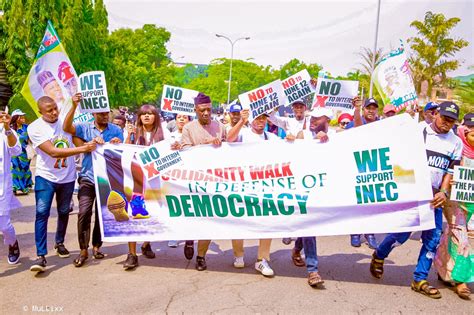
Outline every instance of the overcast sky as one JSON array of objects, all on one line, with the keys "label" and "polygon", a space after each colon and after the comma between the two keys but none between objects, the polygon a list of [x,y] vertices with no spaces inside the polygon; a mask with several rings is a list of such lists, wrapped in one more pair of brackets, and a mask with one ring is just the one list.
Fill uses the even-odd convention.
[{"label": "overcast sky", "polygon": [[[224,39],[215,37],[216,32],[234,39],[241,37],[251,37],[249,41],[243,40],[234,45],[234,59],[249,59],[260,65],[270,65],[276,68],[292,59],[297,58],[307,63],[318,63],[334,75],[343,75],[357,67],[360,59],[356,54],[361,47],[373,48],[375,32],[377,0],[351,1],[330,0],[306,1],[199,1],[160,1],[104,0],[109,16],[109,27],[111,31],[121,27],[139,28],[146,23],[150,23],[165,27],[171,32],[171,39],[167,46],[175,62],[184,62],[208,64],[213,58],[230,57],[230,43]],[[461,37],[472,43],[455,56],[464,61],[461,67],[450,75],[455,76],[473,73],[474,69],[467,68],[474,65],[474,0],[440,1],[418,0],[382,0],[379,31],[379,46],[387,50],[396,47],[401,39],[405,40],[415,34],[414,30],[408,26],[414,19],[423,20],[426,10],[441,13],[448,17],[460,17],[461,21],[450,34],[456,38]]]}]

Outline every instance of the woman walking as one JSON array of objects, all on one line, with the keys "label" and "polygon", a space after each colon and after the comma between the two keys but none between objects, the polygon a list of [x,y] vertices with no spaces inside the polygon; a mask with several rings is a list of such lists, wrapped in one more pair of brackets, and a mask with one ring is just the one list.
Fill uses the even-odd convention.
[{"label": "woman walking", "polygon": [[32,174],[30,168],[30,164],[31,160],[28,158],[27,149],[28,144],[29,140],[27,129],[28,125],[26,124],[25,113],[18,109],[12,112],[11,124],[11,128],[15,130],[19,137],[20,143],[22,148],[22,152],[20,155],[12,157],[11,161],[12,163],[13,190],[14,194],[28,194],[30,189],[33,185],[32,178]]}]

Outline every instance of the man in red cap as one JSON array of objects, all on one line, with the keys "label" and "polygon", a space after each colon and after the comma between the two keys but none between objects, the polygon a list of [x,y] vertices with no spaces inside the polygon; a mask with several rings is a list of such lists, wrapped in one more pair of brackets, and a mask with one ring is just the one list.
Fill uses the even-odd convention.
[{"label": "man in red cap", "polygon": [[[211,112],[212,106],[210,97],[200,92],[194,100],[197,119],[187,124],[183,127],[181,144],[183,149],[204,144],[212,144],[216,146],[220,146],[222,142],[226,140],[226,130],[224,125],[217,121],[211,119]],[[196,268],[199,272],[207,269],[205,258],[208,249],[211,242],[210,240],[198,240],[198,254],[196,258]],[[185,257],[189,260],[193,258],[194,254],[194,241],[186,241],[184,249]]]},{"label": "man in red cap", "polygon": [[387,118],[392,117],[396,115],[396,110],[395,106],[389,103],[384,106],[383,111],[384,119]]}]

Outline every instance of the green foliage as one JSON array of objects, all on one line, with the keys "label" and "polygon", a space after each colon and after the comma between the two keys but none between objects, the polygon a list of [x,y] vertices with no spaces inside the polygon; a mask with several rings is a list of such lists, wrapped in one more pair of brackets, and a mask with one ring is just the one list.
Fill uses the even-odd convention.
[{"label": "green foliage", "polygon": [[465,82],[461,82],[458,86],[454,91],[455,95],[462,101],[461,109],[463,113],[474,112],[474,78],[473,78],[469,81]]},{"label": "green foliage", "polygon": [[[228,80],[230,64],[230,60],[225,58],[221,58],[213,60],[205,72],[184,86],[184,87],[203,92],[210,96],[213,102],[218,103],[227,103]],[[231,100],[237,99],[238,95],[278,79],[278,73],[274,72],[269,66],[263,67],[251,62],[239,60],[233,60],[231,91]]]},{"label": "green foliage", "polygon": [[408,40],[414,53],[411,57],[410,61],[417,91],[420,92],[421,82],[428,81],[428,95],[430,95],[435,81],[435,77],[438,77],[440,85],[446,84],[447,72],[455,70],[461,65],[458,59],[448,59],[454,57],[455,53],[470,44],[463,39],[454,39],[450,37],[450,32],[461,20],[455,17],[447,19],[443,14],[437,14],[430,11],[425,14],[424,21],[415,20],[409,25],[417,30],[418,37],[413,37]]},{"label": "green foliage", "polygon": [[107,51],[107,57],[110,61],[110,71],[106,73],[108,93],[114,108],[123,105],[132,107],[136,107],[145,103],[158,104],[162,90],[164,84],[173,84],[175,68],[170,63],[165,45],[169,40],[171,35],[166,29],[152,25],[144,25],[143,28],[135,30],[127,29],[120,29],[113,32],[109,37],[109,45]]},{"label": "green foliage", "polygon": [[302,70],[307,69],[311,77],[314,78],[318,77],[318,73],[324,68],[321,65],[317,64],[306,64],[298,59],[294,58],[287,63],[281,66],[281,67],[279,71],[280,75],[280,79],[284,79]]}]

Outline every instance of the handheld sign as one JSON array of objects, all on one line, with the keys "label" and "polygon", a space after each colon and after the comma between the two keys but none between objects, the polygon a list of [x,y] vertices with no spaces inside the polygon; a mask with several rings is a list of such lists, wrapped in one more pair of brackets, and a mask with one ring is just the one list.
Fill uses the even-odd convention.
[{"label": "handheld sign", "polygon": [[105,112],[110,111],[109,105],[109,101],[106,86],[105,75],[103,71],[92,71],[84,73],[79,76],[80,87],[80,91],[82,95],[82,99],[80,103],[80,108],[82,113],[88,113]]},{"label": "handheld sign", "polygon": [[352,100],[353,98],[358,95],[358,89],[359,81],[335,80],[319,77],[316,88],[316,92],[313,99],[313,107],[328,107],[338,109],[345,111],[353,111]]},{"label": "handheld sign", "polygon": [[139,162],[143,168],[146,178],[150,180],[159,176],[163,173],[163,171],[169,170],[182,165],[183,161],[179,151],[174,151],[170,149],[170,145],[167,141],[162,141],[151,146],[147,147],[141,151],[137,152],[137,157]]},{"label": "handheld sign", "polygon": [[250,109],[249,121],[251,122],[257,117],[265,113],[269,113],[280,106],[285,104],[289,101],[283,90],[281,80],[277,80],[270,83],[246,93],[239,95],[239,100],[242,105],[243,109]]},{"label": "handheld sign", "polygon": [[454,171],[453,179],[455,183],[452,187],[450,200],[460,201],[461,202],[474,203],[474,168],[465,167],[459,166],[455,166]]},{"label": "handheld sign", "polygon": [[161,110],[166,112],[177,113],[175,114],[193,115],[195,114],[194,107],[194,99],[200,92],[196,91],[179,87],[164,85],[161,102]]},{"label": "handheld sign", "polygon": [[282,81],[282,85],[284,90],[284,92],[288,99],[289,103],[299,100],[315,92],[314,87],[310,84],[311,79],[310,75],[306,69],[305,69],[293,75]]}]

